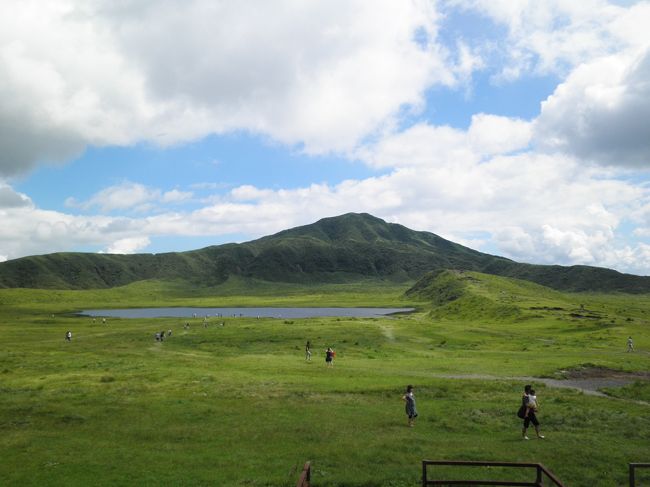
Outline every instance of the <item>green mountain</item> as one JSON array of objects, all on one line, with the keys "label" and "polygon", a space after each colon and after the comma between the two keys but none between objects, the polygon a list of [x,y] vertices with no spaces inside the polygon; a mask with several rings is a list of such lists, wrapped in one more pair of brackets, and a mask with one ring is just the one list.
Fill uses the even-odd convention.
[{"label": "green mountain", "polygon": [[0,287],[14,287],[64,289],[107,288],[149,279],[186,281],[204,286],[212,286],[225,282],[231,275],[275,282],[311,283],[357,281],[363,279],[379,279],[410,283],[435,269],[452,269],[472,271],[527,280],[560,290],[644,293],[650,292],[650,277],[635,276],[597,267],[579,266],[566,267],[523,264],[504,258],[479,252],[449,241],[429,232],[413,231],[401,225],[388,223],[371,215],[351,213],[336,217],[323,219],[313,224],[290,229],[251,242],[213,246],[193,251],[176,253],[120,255],[81,253],[60,253],[14,259],[0,264]]}]

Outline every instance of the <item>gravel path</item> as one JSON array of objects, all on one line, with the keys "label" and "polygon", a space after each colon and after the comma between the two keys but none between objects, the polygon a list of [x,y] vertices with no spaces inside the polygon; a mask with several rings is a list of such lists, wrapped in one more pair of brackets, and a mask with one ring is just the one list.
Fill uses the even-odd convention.
[{"label": "gravel path", "polygon": [[597,390],[601,388],[614,387],[621,387],[640,379],[636,376],[591,377],[587,378],[555,379],[525,376],[511,377],[501,377],[479,374],[435,374],[434,377],[453,379],[501,380],[519,381],[523,383],[540,382],[549,387],[560,388],[569,388],[578,390],[589,395],[604,397],[611,397]]}]

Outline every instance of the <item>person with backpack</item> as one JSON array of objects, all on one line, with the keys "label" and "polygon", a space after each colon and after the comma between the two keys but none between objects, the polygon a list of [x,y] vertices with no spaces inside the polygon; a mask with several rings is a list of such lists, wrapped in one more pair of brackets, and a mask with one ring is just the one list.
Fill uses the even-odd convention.
[{"label": "person with backpack", "polygon": [[[524,440],[529,440],[527,434],[527,430],[531,423],[534,425],[536,434],[539,439],[544,439],[545,437],[540,433],[539,426],[540,424],[536,416],[536,410],[538,406],[537,399],[531,385],[525,385],[524,392],[522,399],[522,403],[516,415],[523,420],[522,436]],[[531,394],[534,399],[531,402]]]}]

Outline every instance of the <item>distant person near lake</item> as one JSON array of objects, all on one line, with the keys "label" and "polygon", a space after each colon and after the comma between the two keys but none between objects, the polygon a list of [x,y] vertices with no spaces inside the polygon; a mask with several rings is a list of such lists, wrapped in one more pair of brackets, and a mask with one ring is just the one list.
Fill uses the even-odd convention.
[{"label": "distant person near lake", "polygon": [[326,356],[325,360],[328,367],[333,367],[334,362],[333,361],[335,354],[331,347],[328,347],[326,351]]},{"label": "distant person near lake", "polygon": [[408,385],[405,394],[401,397],[405,402],[405,410],[408,420],[408,426],[413,428],[415,420],[418,416],[414,394],[413,392],[414,388],[412,385]]},{"label": "distant person near lake", "polygon": [[311,361],[311,345],[309,339],[306,343],[305,350],[305,360],[307,361]]},{"label": "distant person near lake", "polygon": [[72,334],[71,331],[67,331],[65,335],[65,340],[69,342],[70,342],[72,338]]},{"label": "distant person near lake", "polygon": [[627,340],[627,352],[632,352],[634,351],[634,347],[633,340],[631,336],[629,336]]}]

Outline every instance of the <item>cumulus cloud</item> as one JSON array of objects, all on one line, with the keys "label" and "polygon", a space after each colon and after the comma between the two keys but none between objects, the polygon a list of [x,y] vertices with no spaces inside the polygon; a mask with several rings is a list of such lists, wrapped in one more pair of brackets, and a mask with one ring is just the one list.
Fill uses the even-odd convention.
[{"label": "cumulus cloud", "polygon": [[574,154],[581,158],[614,165],[650,167],[650,69],[650,48],[638,55],[626,55],[610,56],[578,67],[571,74],[542,105],[542,111],[535,124],[535,138],[540,147]]},{"label": "cumulus cloud", "polygon": [[[431,231],[451,240],[487,244],[491,251],[525,262],[564,264],[587,264],[613,267],[623,271],[650,274],[647,246],[618,241],[617,229],[635,213],[641,227],[645,217],[644,208],[650,208],[650,189],[617,178],[600,166],[586,167],[573,157],[523,152],[500,154],[487,158],[472,151],[468,132],[460,131],[447,139],[448,147],[423,144],[400,134],[368,148],[367,156],[374,161],[388,161],[394,157],[403,162],[387,174],[362,180],[348,180],[336,185],[316,184],[290,190],[274,190],[243,185],[193,211],[166,212],[134,218],[119,216],[83,216],[44,211],[31,207],[18,207],[1,210],[4,224],[13,229],[12,235],[0,234],[0,254],[12,257],[92,245],[114,252],[124,253],[142,251],[158,236],[213,236],[217,242],[221,236],[237,234],[255,238],[322,218],[352,211],[367,212],[414,229]],[[438,152],[455,153],[454,144],[465,160],[439,160]],[[418,130],[425,135],[436,127],[419,126]]]},{"label": "cumulus cloud", "polygon": [[142,184],[125,181],[125,182],[105,188],[94,195],[86,201],[80,202],[73,198],[66,199],[66,206],[73,208],[80,208],[86,210],[97,208],[101,211],[106,213],[117,210],[126,211],[137,211],[141,212],[150,210],[157,206],[156,204],[167,204],[178,203],[192,199],[193,192],[180,191],[176,189],[170,191],[164,192],[156,188],[152,188]]},{"label": "cumulus cloud", "polygon": [[148,237],[133,237],[127,238],[120,239],[114,242],[106,249],[105,253],[114,254],[132,254],[142,250],[149,246],[151,242]]},{"label": "cumulus cloud", "polygon": [[497,77],[502,81],[512,80],[531,73],[565,75],[574,67],[586,62],[630,48],[637,48],[647,44],[647,27],[650,16],[650,3],[640,2],[627,8],[614,5],[604,0],[585,0],[578,2],[555,0],[540,2],[533,0],[512,1],[508,0],[455,0],[450,3],[456,7],[481,13],[496,23],[506,27],[507,33],[499,53],[504,61]]},{"label": "cumulus cloud", "polygon": [[26,195],[17,192],[7,184],[0,181],[0,210],[4,208],[31,207],[33,204],[30,198]]},{"label": "cumulus cloud", "polygon": [[162,202],[167,203],[174,203],[186,201],[193,197],[193,193],[186,191],[181,191],[174,189],[175,190],[168,191],[163,193],[161,198]]},{"label": "cumulus cloud", "polygon": [[472,120],[468,135],[469,140],[473,150],[480,154],[486,155],[503,154],[522,149],[528,146],[532,135],[531,125],[529,122],[519,119],[480,113],[472,116]]},{"label": "cumulus cloud", "polygon": [[[434,85],[453,85],[470,74],[476,62],[467,49],[455,56],[436,42],[439,17],[434,4],[425,0],[367,2],[363,0],[307,3],[259,1],[240,3],[187,0],[127,3],[104,0],[93,2],[66,0],[45,3],[34,0],[7,0],[2,7],[13,14],[0,17],[0,90],[4,95],[0,110],[0,175],[9,176],[24,172],[38,162],[65,160],[79,153],[87,145],[125,145],[144,140],[163,145],[189,141],[211,134],[241,129],[262,134],[291,145],[302,145],[307,152],[345,151],[376,130],[391,124],[405,106],[420,107],[425,90]],[[424,33],[425,42],[416,40],[416,32]]]},{"label": "cumulus cloud", "polygon": [[465,131],[445,126],[435,126],[425,123],[416,124],[401,132],[386,136],[373,146],[366,146],[356,152],[356,156],[371,166],[381,168],[390,167],[394,168],[423,166],[432,167],[436,166],[447,167],[450,163],[459,168],[474,164],[484,158],[495,155],[509,153],[528,147],[531,137],[531,123],[520,119],[486,114],[473,115],[469,129]]},{"label": "cumulus cloud", "polygon": [[[507,0],[457,0],[448,5],[477,13],[508,29],[503,43],[491,46],[483,55],[495,64],[489,67],[496,73],[496,81],[503,83],[526,76],[552,74],[564,79],[549,98],[541,104],[541,113],[533,127],[533,139],[538,148],[570,154],[586,161],[628,167],[648,166],[650,162],[650,84],[646,81],[650,76],[650,46],[647,35],[647,27],[650,23],[650,3],[641,1],[626,7],[614,5],[604,0],[589,0],[578,2],[555,0],[541,2],[526,0],[514,2]],[[499,147],[497,126],[491,121],[486,125],[495,129],[486,140]]]},{"label": "cumulus cloud", "polygon": [[[145,140],[163,146],[192,140],[211,134],[244,129],[311,153],[338,151],[386,173],[381,176],[280,190],[243,184],[237,187],[200,183],[192,189],[220,191],[202,201],[203,207],[189,212],[181,203],[194,199],[192,192],[175,189],[167,191],[128,181],[108,187],[84,201],[67,200],[69,209],[102,213],[91,216],[41,210],[30,199],[4,183],[0,184],[0,217],[7,232],[0,232],[0,259],[90,246],[120,253],[143,251],[157,236],[221,236],[235,233],[253,238],[343,212],[362,211],[458,241],[484,242],[507,256],[528,262],[603,265],[650,275],[650,245],[620,242],[618,230],[623,222],[634,224],[638,238],[650,234],[650,187],[622,177],[618,164],[635,177],[648,162],[649,115],[647,26],[650,21],[650,4],[645,2],[626,9],[595,0],[585,2],[481,0],[449,1],[445,7],[477,10],[507,28],[505,39],[496,39],[489,49],[504,50],[490,56],[466,39],[444,48],[437,39],[441,18],[434,2],[424,1],[251,2],[246,4],[197,0],[125,3],[105,0],[44,2],[9,0],[4,7],[14,15],[0,17],[0,90],[4,96],[0,109],[0,176],[17,175],[39,162],[69,159],[89,145],[126,145]],[[543,105],[538,120],[528,121],[485,113],[475,114],[467,131],[420,122],[402,127],[400,117],[423,108],[425,92],[433,86],[471,88],[471,75],[499,57],[497,81],[504,82],[524,75],[552,73],[565,79]]]}]

